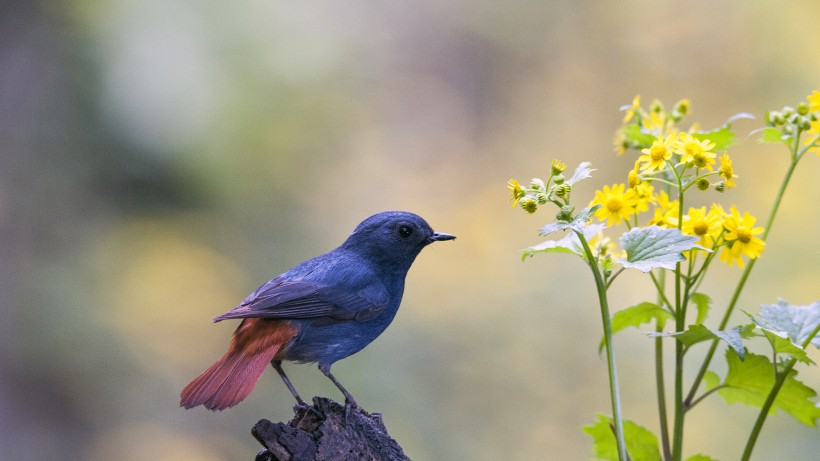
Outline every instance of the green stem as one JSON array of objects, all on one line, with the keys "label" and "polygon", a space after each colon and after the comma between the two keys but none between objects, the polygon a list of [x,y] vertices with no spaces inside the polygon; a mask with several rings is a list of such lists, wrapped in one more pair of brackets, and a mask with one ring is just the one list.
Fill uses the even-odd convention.
[{"label": "green stem", "polygon": [[[683,452],[683,441],[685,409],[683,398],[684,346],[680,341],[675,341],[675,352],[674,415],[672,449],[672,461],[681,461]],[[687,296],[683,295],[682,284],[681,262],[677,262],[675,269],[675,308],[676,332],[681,332],[685,330],[686,316],[686,306]],[[678,230],[682,229],[684,201],[681,174],[673,169],[677,181],[678,197]]]},{"label": "green stem", "polygon": [[[799,137],[795,137],[796,139],[793,149],[796,154],[792,156],[790,165],[781,183],[780,187],[773,203],[760,240],[766,241],[778,211],[786,189],[799,161],[807,149],[798,150]],[[718,328],[718,330],[724,330],[726,327],[739,299],[740,294],[744,288],[750,274],[758,259],[753,259],[749,261],[747,266],[742,274]],[[719,339],[714,339],[712,343],[686,398],[686,404],[690,405],[713,358],[719,343]]]},{"label": "green stem", "polygon": [[582,232],[575,231],[586,254],[588,262],[594,277],[598,295],[604,332],[604,340],[606,348],[611,400],[613,413],[614,429],[619,457],[620,461],[628,461],[628,456],[623,427],[623,422],[615,354],[614,350],[613,335],[605,282],[600,272],[598,265]]},{"label": "green stem", "polygon": [[[753,450],[763,426],[780,390],[797,362],[796,358],[792,358],[786,362],[782,371],[776,373],[776,378],[775,383],[759,412],[758,417],[748,439],[741,461],[749,461]],[[801,348],[805,350],[811,342],[814,337],[820,332],[820,322],[801,344]],[[774,367],[777,366],[775,361]]]},{"label": "green stem", "polygon": [[[655,338],[655,373],[657,392],[657,399],[659,418],[661,441],[664,459],[667,461],[671,460],[671,448],[670,444],[666,397],[666,391],[664,375],[663,344],[663,338],[659,336]],[[656,281],[654,274],[650,273],[658,288],[658,297],[657,302],[660,306],[664,301],[665,297],[662,288],[665,284],[666,271],[661,271]],[[660,323],[656,321],[656,332],[662,333],[662,327]]]}]

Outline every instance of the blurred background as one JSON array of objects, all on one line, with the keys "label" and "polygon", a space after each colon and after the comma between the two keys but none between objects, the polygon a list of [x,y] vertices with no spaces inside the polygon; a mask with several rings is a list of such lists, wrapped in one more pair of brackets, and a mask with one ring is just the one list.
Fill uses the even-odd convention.
[{"label": "blurred background", "polygon": [[[543,255],[521,263],[520,249],[541,242],[536,229],[554,218],[552,209],[531,216],[509,206],[506,180],[546,177],[553,157],[574,166],[587,159],[598,171],[573,192],[581,204],[603,185],[624,181],[634,159],[615,156],[611,141],[623,115],[617,109],[639,93],[647,106],[656,96],[670,106],[685,96],[693,100],[693,120],[712,128],[739,111],[759,116],[735,124],[741,142],[732,149],[739,186],[722,196],[706,195],[764,219],[787,163],[785,149],[745,139],[767,111],[796,104],[820,84],[820,59],[816,44],[820,3],[795,1],[653,2],[534,1],[514,2],[218,1],[72,0],[60,2],[1,1],[0,10],[0,456],[5,460],[251,460],[259,447],[249,432],[257,419],[289,420],[293,399],[274,372],[266,372],[250,399],[222,413],[178,409],[179,390],[223,353],[236,323],[211,324],[210,318],[233,307],[260,284],[297,263],[337,246],[365,216],[391,208],[418,212],[438,231],[456,234],[459,240],[427,248],[411,270],[402,308],[389,330],[366,350],[334,366],[334,371],[367,410],[381,412],[389,430],[412,459],[588,459],[592,440],[579,429],[610,409],[605,360],[597,352],[601,326],[589,269],[568,255]],[[752,312],[780,297],[799,305],[817,300],[819,159],[812,155],[798,169],[765,252],[738,307]],[[738,458],[757,411],[711,398],[688,414],[686,455],[703,452],[724,460]],[[658,432],[651,350],[643,332],[634,328],[616,336],[626,417]],[[820,449],[818,432],[779,412],[767,422],[754,459],[811,459]],[[302,396],[342,397],[313,365],[285,365]],[[616,310],[654,296],[646,277],[627,273],[610,292]],[[717,266],[705,287],[718,307],[726,303],[741,271]],[[820,372],[802,367],[800,378],[817,389]],[[692,352],[691,375],[705,346]]]}]

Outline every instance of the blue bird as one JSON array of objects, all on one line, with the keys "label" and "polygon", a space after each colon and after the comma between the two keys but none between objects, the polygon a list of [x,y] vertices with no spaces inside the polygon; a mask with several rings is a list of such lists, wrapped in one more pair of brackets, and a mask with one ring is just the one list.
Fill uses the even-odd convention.
[{"label": "blue bird", "polygon": [[407,272],[421,250],[433,242],[456,239],[453,235],[434,232],[425,220],[413,213],[393,211],[375,214],[361,222],[343,244],[334,250],[304,262],[262,285],[235,308],[214,318],[214,322],[231,319],[243,319],[234,333],[227,352],[213,365],[187,385],[181,393],[180,405],[186,409],[202,405],[211,410],[221,410],[235,406],[250,394],[268,363],[277,371],[299,405],[306,406],[282,368],[282,362],[318,363],[318,367],[341,391],[348,406],[358,406],[353,397],[331,373],[331,366],[336,362],[360,351],[382,333],[393,320],[401,302]]}]

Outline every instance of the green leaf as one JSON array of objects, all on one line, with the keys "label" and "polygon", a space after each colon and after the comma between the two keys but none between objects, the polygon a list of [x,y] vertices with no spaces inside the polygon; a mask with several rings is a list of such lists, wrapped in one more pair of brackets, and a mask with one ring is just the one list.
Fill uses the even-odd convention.
[{"label": "green leaf", "polygon": [[[656,436],[650,431],[630,421],[624,421],[624,437],[626,441],[628,454],[632,461],[661,461],[661,456]],[[612,428],[612,418],[602,414],[597,414],[597,419],[592,425],[584,426],[582,430],[593,438],[594,442],[593,448],[595,459],[618,461],[617,443]]]},{"label": "green leaf", "polygon": [[650,147],[657,138],[656,136],[643,130],[641,126],[637,124],[633,124],[623,128],[621,132],[626,142],[631,146],[637,149],[646,148]]},{"label": "green leaf", "polygon": [[[752,353],[748,354],[745,360],[741,361],[737,354],[732,350],[727,350],[726,358],[729,367],[723,388],[717,391],[728,404],[740,403],[750,406],[761,408],[775,383],[775,369],[768,357]],[[788,413],[799,421],[810,426],[815,426],[817,418],[820,418],[820,407],[811,399],[817,395],[815,391],[796,379],[797,372],[793,368],[789,373],[775,400],[771,413],[777,408]]]},{"label": "green leaf", "polygon": [[809,364],[815,364],[808,356],[805,350],[794,344],[790,339],[772,331],[763,329],[763,331],[772,346],[775,353],[780,354],[786,354],[791,356],[801,362]]},{"label": "green leaf", "polygon": [[690,298],[691,301],[696,304],[697,312],[696,324],[701,324],[706,318],[708,314],[708,310],[710,309],[712,300],[708,295],[700,293],[694,293]]},{"label": "green leaf", "polygon": [[731,117],[720,127],[714,130],[706,132],[699,131],[691,134],[693,137],[699,140],[709,140],[716,144],[713,150],[717,151],[724,150],[735,143],[735,136],[731,128],[732,123],[736,120],[746,118],[753,119],[754,117],[747,113],[738,113]]},{"label": "green leaf", "polygon": [[602,205],[594,205],[593,207],[583,209],[574,217],[572,221],[567,221],[559,220],[544,226],[539,230],[539,234],[543,236],[560,231],[571,230],[583,233],[587,239],[594,235],[605,227],[601,224],[587,226],[586,224],[591,218],[594,213]]},{"label": "green leaf", "polygon": [[570,253],[578,255],[582,254],[579,242],[575,234],[570,234],[559,240],[549,240],[530,247],[522,251],[522,260],[540,253],[558,252],[559,253]]},{"label": "green leaf", "polygon": [[787,136],[783,134],[781,130],[775,127],[767,127],[755,131],[751,134],[760,133],[761,135],[757,142],[761,143],[784,143],[788,144],[788,142],[791,136]]},{"label": "green leaf", "polygon": [[726,342],[739,356],[741,360],[745,357],[746,349],[742,342],[743,336],[748,336],[749,326],[743,327],[739,327],[729,330],[710,330],[702,324],[690,325],[686,331],[670,333],[650,333],[650,337],[673,337],[688,347],[697,343],[717,338]]},{"label": "green leaf", "polygon": [[718,461],[717,459],[701,454],[696,454],[686,459],[685,461]]},{"label": "green leaf", "polygon": [[[527,248],[522,251],[522,261],[539,253],[548,253],[552,252],[563,253],[569,253],[578,255],[584,257],[583,249],[576,233],[572,233],[559,240],[549,240]],[[590,224],[583,229],[583,236],[588,240],[605,228],[605,224]],[[559,222],[553,224],[561,223]]]},{"label": "green leaf", "polygon": [[[792,305],[781,299],[776,305],[763,305],[759,317],[752,316],[753,320],[760,328],[777,333],[781,332],[786,334],[794,343],[801,345],[805,343],[809,336],[817,327],[820,322],[820,300],[809,305],[803,306]],[[820,334],[812,338],[811,343],[816,347],[820,348]]]},{"label": "green leaf", "polygon": [[566,181],[570,186],[581,180],[586,179],[591,177],[591,173],[596,170],[589,168],[590,162],[582,162],[576,169],[570,179]]},{"label": "green leaf", "polygon": [[634,268],[646,273],[655,268],[664,268],[673,271],[676,263],[685,260],[682,252],[696,248],[711,251],[695,243],[699,237],[684,235],[677,229],[667,229],[656,226],[650,226],[645,228],[634,228],[620,237],[620,243],[627,253],[627,260],[620,259],[616,261],[626,268]]},{"label": "green leaf", "polygon": [[720,385],[720,377],[715,372],[711,371],[706,371],[703,376],[704,385],[707,391],[715,388]]},{"label": "green leaf", "polygon": [[[660,328],[663,328],[667,320],[674,318],[670,313],[652,302],[642,302],[642,303],[620,310],[613,315],[612,322],[612,330],[613,334],[618,332],[628,327],[636,327],[642,324],[655,320]],[[599,352],[604,346],[604,341],[602,337],[599,347]]]}]

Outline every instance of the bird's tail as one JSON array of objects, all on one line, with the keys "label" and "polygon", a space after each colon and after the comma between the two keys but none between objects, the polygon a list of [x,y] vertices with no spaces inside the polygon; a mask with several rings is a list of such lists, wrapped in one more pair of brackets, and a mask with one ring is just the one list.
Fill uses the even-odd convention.
[{"label": "bird's tail", "polygon": [[209,368],[186,386],[181,393],[179,405],[187,409],[201,405],[210,410],[221,410],[235,406],[250,394],[266,367],[281,349],[298,331],[296,326],[286,321],[268,319],[250,318],[243,320],[235,332],[227,352]]}]

